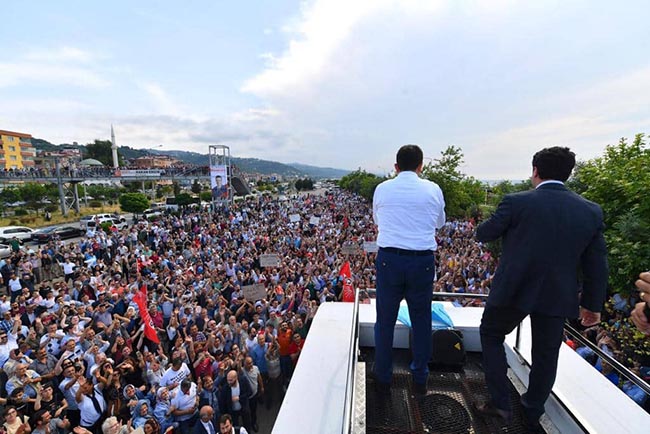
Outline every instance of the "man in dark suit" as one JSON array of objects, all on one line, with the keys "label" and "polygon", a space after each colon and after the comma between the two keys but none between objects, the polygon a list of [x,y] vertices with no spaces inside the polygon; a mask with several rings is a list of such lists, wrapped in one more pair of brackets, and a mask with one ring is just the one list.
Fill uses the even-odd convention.
[{"label": "man in dark suit", "polygon": [[193,434],[214,434],[218,433],[218,426],[216,426],[212,416],[214,416],[212,407],[205,405],[200,408],[199,421],[195,425],[193,430]]},{"label": "man in dark suit", "polygon": [[544,404],[551,391],[555,378],[559,351],[563,338],[564,319],[580,317],[584,327],[600,323],[600,312],[605,300],[608,274],[605,243],[603,236],[603,215],[600,207],[567,189],[564,183],[569,177],[575,164],[575,154],[565,147],[554,147],[541,150],[533,156],[532,182],[534,190],[505,196],[493,215],[477,228],[476,237],[482,243],[502,238],[502,253],[482,319],[480,329],[485,375],[491,401],[477,406],[479,412],[498,416],[508,422],[512,415],[510,406],[506,359],[503,343],[505,338],[526,316],[530,315],[532,328],[532,361],[528,390],[521,398],[527,425],[532,432],[540,431],[539,419],[544,411]]},{"label": "man in dark suit", "polygon": [[251,431],[252,426],[249,400],[252,395],[252,390],[249,382],[244,376],[233,369],[227,373],[225,381],[222,384],[219,394],[219,405],[221,412],[231,414],[234,425],[242,425],[247,431]]}]

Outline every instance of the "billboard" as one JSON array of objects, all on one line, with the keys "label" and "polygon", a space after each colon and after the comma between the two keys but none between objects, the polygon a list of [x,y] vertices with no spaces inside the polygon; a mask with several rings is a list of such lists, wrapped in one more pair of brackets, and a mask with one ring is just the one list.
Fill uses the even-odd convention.
[{"label": "billboard", "polygon": [[210,179],[211,183],[212,195],[213,200],[229,200],[229,186],[227,172],[227,165],[210,165]]}]

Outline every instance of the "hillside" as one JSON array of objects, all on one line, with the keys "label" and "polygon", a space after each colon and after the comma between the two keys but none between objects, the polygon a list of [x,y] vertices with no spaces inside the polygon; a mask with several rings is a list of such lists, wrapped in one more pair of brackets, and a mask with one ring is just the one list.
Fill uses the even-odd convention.
[{"label": "hillside", "polygon": [[[255,173],[265,175],[278,175],[292,177],[309,177],[314,179],[331,178],[339,178],[350,172],[349,171],[332,168],[326,168],[296,163],[288,164],[272,161],[253,158],[240,158],[232,157],[232,163],[245,173]],[[126,146],[119,146],[118,151],[123,158],[130,159],[152,154],[163,155],[167,155],[189,164],[201,165],[205,165],[207,161],[207,154],[202,154],[194,152],[177,150],[167,151],[156,149],[137,149]],[[55,145],[43,139],[33,138],[32,143],[36,150],[53,151],[63,146],[73,146],[73,145]],[[81,148],[83,153],[86,147],[82,145],[74,145],[76,147]]]}]

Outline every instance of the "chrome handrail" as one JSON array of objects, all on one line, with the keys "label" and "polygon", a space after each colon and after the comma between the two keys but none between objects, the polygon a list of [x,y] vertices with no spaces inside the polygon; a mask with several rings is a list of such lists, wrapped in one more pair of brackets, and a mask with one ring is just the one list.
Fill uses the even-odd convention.
[{"label": "chrome handrail", "polygon": [[574,339],[591,349],[595,353],[625,377],[643,390],[646,394],[650,395],[650,385],[611,356],[583,336],[572,326],[566,321],[564,328],[567,333]]},{"label": "chrome handrail", "polygon": [[350,347],[347,371],[347,384],[344,405],[344,412],[342,434],[350,434],[352,431],[352,426],[353,422],[352,417],[353,411],[355,404],[355,396],[356,382],[354,378],[357,360],[358,336],[359,295],[358,288],[355,292],[355,297],[352,316],[352,325],[350,337]]}]

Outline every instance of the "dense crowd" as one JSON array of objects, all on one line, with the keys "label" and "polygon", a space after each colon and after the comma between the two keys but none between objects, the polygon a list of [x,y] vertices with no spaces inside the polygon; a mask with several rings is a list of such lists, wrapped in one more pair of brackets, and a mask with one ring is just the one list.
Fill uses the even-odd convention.
[{"label": "dense crowd", "polygon": [[[188,209],[179,215],[165,215],[155,222],[139,221],[124,231],[89,231],[79,243],[55,241],[38,247],[17,249],[12,257],[0,262],[0,272],[6,291],[0,303],[0,365],[4,365],[0,393],[3,398],[5,427],[9,434],[52,429],[115,433],[141,427],[149,434],[176,428],[181,432],[208,422],[212,430],[231,423],[256,432],[258,402],[268,406],[281,400],[305,341],[312,320],[320,303],[342,299],[343,278],[338,273],[345,258],[339,251],[343,242],[361,242],[375,238],[367,206],[343,191],[321,196],[302,196],[285,203],[267,197],[243,202],[212,212]],[[349,257],[358,287],[372,287],[374,279],[373,253]],[[263,283],[268,293],[258,300],[244,297],[246,286]],[[267,253],[276,253],[282,259],[277,267],[261,268],[258,256]]]},{"label": "dense crowd", "polygon": [[[303,195],[282,202],[266,196],[247,200],[213,211],[188,209],[178,214],[166,214],[153,223],[138,219],[130,228],[106,232],[89,230],[79,242],[54,241],[38,247],[16,248],[12,258],[0,260],[0,273],[5,290],[0,299],[0,400],[7,434],[74,430],[78,434],[96,433],[123,434],[140,427],[147,434],[156,434],[174,429],[209,434],[236,425],[257,432],[258,405],[270,407],[281,401],[320,304],[343,299],[347,282],[341,274],[344,262],[349,261],[353,285],[363,291],[375,287],[374,253],[344,254],[343,246],[377,239],[369,207],[357,197],[338,190],[321,195]],[[465,293],[488,293],[497,262],[486,247],[473,239],[474,223],[450,220],[438,233],[437,280],[434,290],[459,293],[456,304],[479,305],[482,301],[461,296]],[[253,300],[244,296],[252,284],[263,284],[267,295]],[[259,265],[262,254],[279,254],[279,266],[265,268]]]},{"label": "dense crowd", "polygon": [[[121,170],[142,170],[142,167],[128,166],[122,166],[117,169],[106,166],[91,166],[69,165],[62,165],[60,168],[60,173],[62,177],[85,178],[109,177],[118,176]],[[37,167],[28,167],[20,169],[8,169],[0,170],[0,178],[44,178],[57,176],[56,168],[43,166]],[[165,168],[155,169],[168,176],[181,175],[189,173],[196,175],[201,174],[207,175],[210,169],[206,166],[199,166],[182,163],[178,163]]]}]

